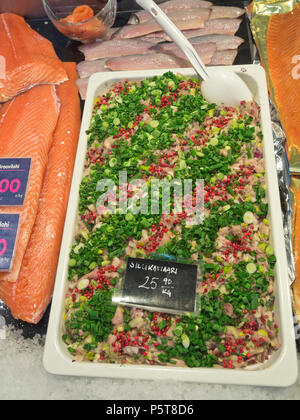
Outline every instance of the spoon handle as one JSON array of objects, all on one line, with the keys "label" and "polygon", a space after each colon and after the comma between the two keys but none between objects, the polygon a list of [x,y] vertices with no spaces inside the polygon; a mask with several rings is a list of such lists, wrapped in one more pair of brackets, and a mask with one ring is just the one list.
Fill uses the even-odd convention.
[{"label": "spoon handle", "polygon": [[150,13],[152,17],[156,20],[169,36],[179,47],[185,54],[200,77],[204,80],[208,80],[208,74],[205,66],[199,56],[190,42],[186,38],[183,34],[176,26],[160,8],[156,4],[153,0],[136,0],[137,3],[144,9]]}]

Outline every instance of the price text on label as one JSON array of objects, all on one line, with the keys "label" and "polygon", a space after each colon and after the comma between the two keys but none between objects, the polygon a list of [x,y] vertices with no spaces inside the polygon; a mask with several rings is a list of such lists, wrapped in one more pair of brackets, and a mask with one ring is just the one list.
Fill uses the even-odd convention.
[{"label": "price text on label", "polygon": [[0,206],[22,206],[24,203],[28,182],[29,175],[31,164],[31,158],[0,158]]}]

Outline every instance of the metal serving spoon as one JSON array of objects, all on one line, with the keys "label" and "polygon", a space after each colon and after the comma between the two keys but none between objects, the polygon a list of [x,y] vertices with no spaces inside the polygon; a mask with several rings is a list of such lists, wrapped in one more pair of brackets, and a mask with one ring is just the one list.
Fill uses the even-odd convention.
[{"label": "metal serving spoon", "polygon": [[179,47],[185,54],[191,63],[193,67],[202,80],[203,80],[201,88],[203,96],[205,97],[207,101],[220,105],[224,104],[228,106],[238,106],[242,100],[248,102],[254,100],[248,87],[242,79],[234,72],[223,69],[211,71],[207,69],[192,45],[185,37],[182,33],[168,17],[157,5],[153,0],[135,0],[143,9],[147,10],[169,36]]}]

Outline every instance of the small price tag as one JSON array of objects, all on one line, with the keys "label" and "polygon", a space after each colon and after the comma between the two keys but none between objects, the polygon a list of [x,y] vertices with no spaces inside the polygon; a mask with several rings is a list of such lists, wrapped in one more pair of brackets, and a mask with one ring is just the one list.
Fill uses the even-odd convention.
[{"label": "small price tag", "polygon": [[0,158],[0,206],[23,206],[25,199],[29,176],[30,169],[31,165],[31,158]]},{"label": "small price tag", "polygon": [[0,214],[0,272],[9,272],[11,269],[15,252],[16,241],[18,232],[19,222],[19,214]]},{"label": "small price tag", "polygon": [[198,267],[194,265],[176,263],[169,261],[147,260],[136,258],[128,258],[126,274],[121,297],[120,304],[131,306],[142,307],[148,309],[155,309],[168,313],[173,313],[196,312],[196,292]]}]

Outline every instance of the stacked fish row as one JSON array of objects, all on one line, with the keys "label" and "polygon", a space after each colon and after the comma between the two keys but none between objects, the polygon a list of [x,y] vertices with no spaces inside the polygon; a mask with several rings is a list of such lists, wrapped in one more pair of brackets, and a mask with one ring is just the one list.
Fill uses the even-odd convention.
[{"label": "stacked fish row", "polygon": [[32,323],[38,323],[47,307],[52,296],[65,218],[77,148],[81,119],[80,101],[76,84],[77,74],[75,63],[62,63],[57,57],[51,43],[30,28],[22,17],[12,14],[1,14],[0,19],[0,56],[4,65],[0,74],[0,158],[31,158],[31,163],[28,184],[24,205],[16,207],[0,207],[0,214],[19,214],[19,227],[11,272],[0,272],[0,299],[4,301],[15,318]]},{"label": "stacked fish row", "polygon": [[[77,82],[82,98],[85,100],[89,77],[97,72],[160,69],[183,68],[191,66],[183,52],[172,41],[151,16],[145,10],[132,15],[128,24],[120,29],[114,29],[110,41],[98,42],[78,47],[84,55],[86,60],[78,64],[78,71],[80,78]],[[244,10],[236,7],[216,6],[207,1],[197,0],[170,0],[159,6],[190,41],[201,58],[205,65],[232,65],[236,58],[239,46],[245,41],[235,35],[241,24],[240,17],[244,14]]]}]

